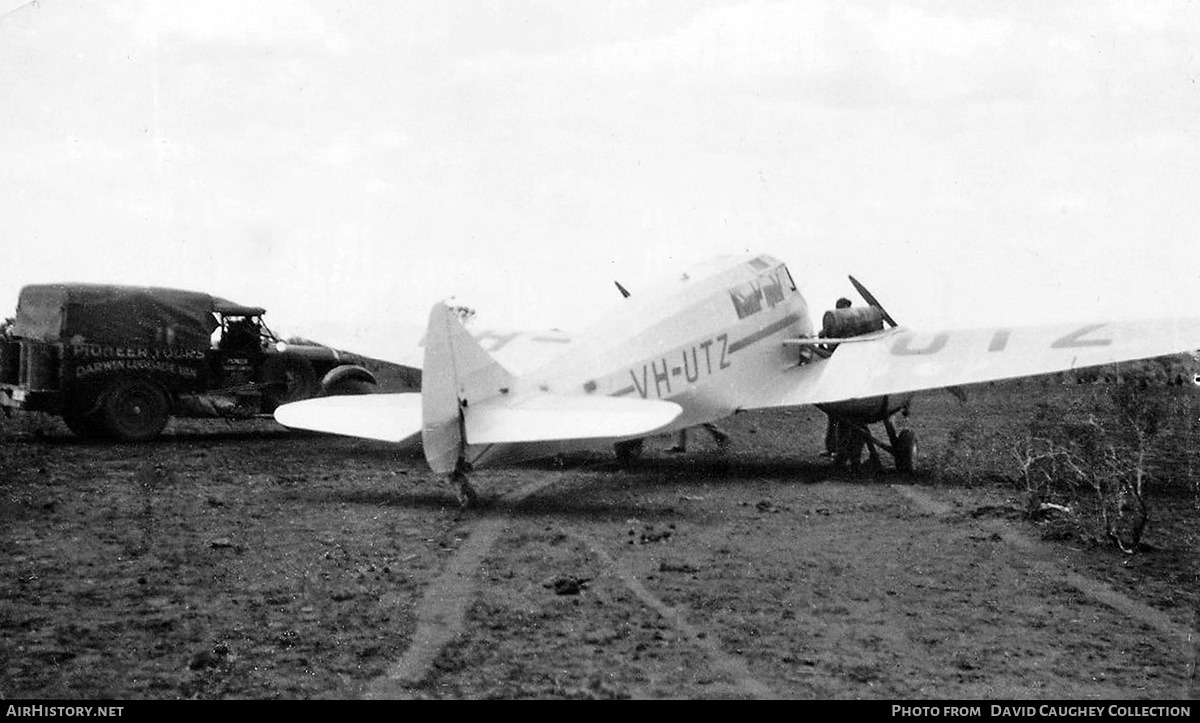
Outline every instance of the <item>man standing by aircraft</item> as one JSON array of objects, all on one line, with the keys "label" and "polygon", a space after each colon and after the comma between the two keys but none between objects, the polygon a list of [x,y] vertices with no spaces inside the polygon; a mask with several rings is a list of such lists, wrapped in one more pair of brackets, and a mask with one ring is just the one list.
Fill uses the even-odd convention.
[{"label": "man standing by aircraft", "polygon": [[[840,420],[832,415],[828,415],[826,432],[824,441],[825,449],[823,456],[832,457],[835,465],[840,466],[848,462],[852,468],[857,468],[865,442],[862,433],[852,424]],[[849,309],[853,304],[848,298],[842,297],[835,302],[835,310]],[[835,329],[822,328],[819,337],[835,338],[841,334]]]},{"label": "man standing by aircraft", "polygon": [[[722,452],[726,451],[731,443],[731,439],[729,435],[716,424],[711,422],[699,425],[710,434],[713,440]],[[676,453],[684,453],[687,449],[687,441],[688,429],[684,428],[679,431],[676,444],[669,451]]]}]

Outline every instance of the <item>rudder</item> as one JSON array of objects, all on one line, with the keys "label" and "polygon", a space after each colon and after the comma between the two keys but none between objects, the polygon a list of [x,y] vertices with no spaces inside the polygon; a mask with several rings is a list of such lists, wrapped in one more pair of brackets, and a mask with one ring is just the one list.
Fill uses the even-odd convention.
[{"label": "rudder", "polygon": [[511,386],[513,376],[486,352],[466,330],[457,314],[446,303],[438,302],[431,310],[426,333],[422,385],[422,441],[427,462],[436,474],[450,474],[457,468],[465,444],[463,432],[463,408],[507,391]]}]

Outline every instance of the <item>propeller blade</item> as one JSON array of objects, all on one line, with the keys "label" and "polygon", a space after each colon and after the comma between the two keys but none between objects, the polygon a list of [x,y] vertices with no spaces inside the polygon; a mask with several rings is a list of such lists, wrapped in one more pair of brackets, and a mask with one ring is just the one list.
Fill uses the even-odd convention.
[{"label": "propeller blade", "polygon": [[882,312],[883,318],[890,326],[897,327],[898,325],[872,294],[859,282],[850,274],[849,280],[858,292],[869,305],[879,309]]}]

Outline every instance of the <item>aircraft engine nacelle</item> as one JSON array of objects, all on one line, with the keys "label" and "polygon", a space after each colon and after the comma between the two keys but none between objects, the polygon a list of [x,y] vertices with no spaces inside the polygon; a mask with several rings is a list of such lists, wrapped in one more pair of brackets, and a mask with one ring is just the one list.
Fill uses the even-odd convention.
[{"label": "aircraft engine nacelle", "polygon": [[838,308],[824,313],[821,336],[825,338],[847,338],[875,332],[882,330],[884,325],[883,312],[880,308],[873,306]]}]

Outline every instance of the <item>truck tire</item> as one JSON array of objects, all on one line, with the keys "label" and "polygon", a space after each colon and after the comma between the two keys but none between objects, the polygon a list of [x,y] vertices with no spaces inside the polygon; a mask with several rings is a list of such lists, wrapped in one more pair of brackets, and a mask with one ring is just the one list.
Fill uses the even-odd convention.
[{"label": "truck tire", "polygon": [[326,373],[320,384],[323,396],[341,396],[373,394],[378,391],[377,380],[374,374],[362,366],[349,364],[337,366]]},{"label": "truck tire", "polygon": [[95,412],[90,413],[73,410],[63,412],[62,417],[69,430],[76,436],[83,439],[94,439],[102,435],[101,420]]},{"label": "truck tire", "polygon": [[285,353],[269,355],[262,366],[263,392],[263,412],[270,413],[280,405],[317,396],[320,392],[320,387],[314,367],[309,360],[297,355]]},{"label": "truck tire", "polygon": [[126,379],[117,382],[104,393],[99,416],[100,425],[106,435],[116,440],[132,442],[148,441],[158,436],[163,430],[170,415],[170,402],[166,393],[158,384],[140,379]]},{"label": "truck tire", "polygon": [[328,387],[325,392],[325,396],[345,396],[374,394],[377,390],[377,385],[362,379],[344,379]]}]

